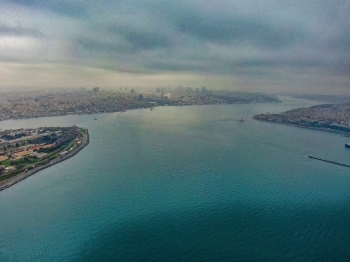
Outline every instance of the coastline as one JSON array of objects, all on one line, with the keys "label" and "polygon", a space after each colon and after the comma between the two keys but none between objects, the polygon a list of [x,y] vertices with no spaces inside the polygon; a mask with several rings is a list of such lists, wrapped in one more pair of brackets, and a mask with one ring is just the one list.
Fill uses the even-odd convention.
[{"label": "coastline", "polygon": [[[68,113],[56,114],[52,113],[52,114],[39,115],[31,116],[11,117],[0,119],[0,123],[1,121],[14,120],[20,120],[37,118],[52,117],[59,117],[75,115],[90,115],[95,114],[112,113],[116,113],[120,112],[122,113],[130,110],[145,109],[150,109],[155,107],[149,106],[145,107],[136,107],[128,108],[121,110],[104,111],[104,110],[94,112],[82,113]],[[201,103],[183,103],[179,104],[161,105],[154,106],[157,107],[172,106],[176,107],[180,106],[198,106],[226,104],[227,105],[233,105],[238,104],[236,105],[247,104],[267,104],[280,103],[280,101],[270,101],[260,102],[250,101],[246,102],[240,101],[242,102],[228,103],[205,103],[207,104]]]},{"label": "coastline", "polygon": [[66,154],[47,163],[46,164],[35,167],[33,169],[20,173],[17,175],[1,182],[0,183],[0,191],[10,187],[15,184],[27,178],[44,169],[59,163],[68,159],[74,156],[78,153],[89,144],[89,135],[87,130],[86,128],[86,133],[82,133],[83,137],[81,145],[75,148],[71,151]]},{"label": "coastline", "polygon": [[329,132],[335,133],[348,136],[350,135],[350,132],[345,132],[332,129],[324,128],[315,127],[309,126],[296,125],[288,123],[280,122],[276,121],[272,121],[260,119],[258,119],[253,116],[252,118],[255,120],[265,122],[277,124],[281,124],[290,126],[294,127],[303,128],[314,130],[324,131]]}]

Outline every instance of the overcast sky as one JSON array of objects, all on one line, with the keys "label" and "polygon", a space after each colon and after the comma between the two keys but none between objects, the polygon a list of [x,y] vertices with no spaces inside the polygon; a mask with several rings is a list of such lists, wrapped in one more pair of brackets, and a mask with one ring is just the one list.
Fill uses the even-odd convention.
[{"label": "overcast sky", "polygon": [[350,0],[165,0],[102,0],[98,1],[76,0],[1,0],[0,5],[0,88],[21,87],[86,87],[99,86],[103,88],[126,86],[142,87],[173,86],[181,85],[195,87],[271,92],[293,92],[345,94],[350,92]]}]

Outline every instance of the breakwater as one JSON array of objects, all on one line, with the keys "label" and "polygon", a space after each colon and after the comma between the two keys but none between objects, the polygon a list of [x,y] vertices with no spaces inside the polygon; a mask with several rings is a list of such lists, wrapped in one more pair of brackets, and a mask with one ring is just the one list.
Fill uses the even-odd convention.
[{"label": "breakwater", "polygon": [[308,157],[312,159],[313,159],[329,163],[342,166],[346,167],[350,167],[350,165],[348,165],[332,161],[319,158],[309,155]]},{"label": "breakwater", "polygon": [[86,129],[86,133],[81,133],[83,134],[82,143],[77,147],[76,147],[72,150],[66,154],[54,159],[47,163],[33,168],[33,169],[23,172],[19,174],[4,181],[0,182],[0,191],[5,189],[21,181],[38,172],[44,169],[54,165],[58,163],[68,159],[72,157],[82,150],[85,147],[89,144],[89,135],[87,130]]}]

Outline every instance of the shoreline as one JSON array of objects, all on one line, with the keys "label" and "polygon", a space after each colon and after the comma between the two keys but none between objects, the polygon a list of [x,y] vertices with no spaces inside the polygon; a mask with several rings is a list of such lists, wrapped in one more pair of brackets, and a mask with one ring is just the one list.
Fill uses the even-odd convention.
[{"label": "shoreline", "polygon": [[313,127],[309,126],[295,125],[288,123],[273,121],[258,119],[257,119],[253,117],[254,120],[265,122],[277,124],[281,124],[294,127],[303,128],[313,130],[325,131],[327,132],[336,133],[338,134],[350,136],[350,132],[344,132],[331,129],[323,128]]},{"label": "shoreline", "polygon": [[[21,120],[38,118],[53,117],[58,117],[80,115],[90,115],[108,113],[118,113],[118,112],[122,113],[131,110],[144,109],[148,109],[155,108],[151,106],[146,106],[148,107],[130,108],[126,108],[125,111],[117,110],[107,111],[103,111],[84,113],[77,113],[55,114],[51,114],[35,116],[17,117],[11,117],[3,119],[0,119],[0,123],[1,121],[16,120]],[[248,101],[250,102],[246,102],[224,103],[215,103],[199,104],[195,103],[191,104],[178,104],[164,105],[160,105],[154,106],[157,107],[163,107],[172,106],[176,107],[187,106],[194,106],[215,105],[234,105],[239,104],[237,105],[246,104],[270,104],[279,103],[282,101],[265,101],[267,102],[261,101],[262,102]]]},{"label": "shoreline", "polygon": [[0,191],[4,190],[21,181],[29,177],[42,170],[59,163],[68,159],[74,156],[87,146],[89,143],[89,135],[87,130],[86,128],[86,133],[82,133],[83,137],[81,145],[80,145],[69,152],[65,155],[59,157],[43,165],[41,165],[30,170],[22,172],[22,173],[16,175],[16,176],[12,177],[0,182]]}]

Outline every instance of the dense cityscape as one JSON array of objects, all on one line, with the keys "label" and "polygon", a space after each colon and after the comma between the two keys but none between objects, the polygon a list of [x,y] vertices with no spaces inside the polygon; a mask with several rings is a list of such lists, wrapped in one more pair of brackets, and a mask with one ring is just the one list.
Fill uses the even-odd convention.
[{"label": "dense cityscape", "polygon": [[82,88],[77,91],[47,92],[46,91],[7,93],[2,94],[0,102],[0,120],[50,116],[56,116],[74,114],[87,114],[109,112],[123,112],[130,109],[145,108],[152,108],[158,106],[170,106],[193,105],[244,103],[261,103],[280,102],[273,96],[257,93],[247,93],[223,91],[216,91],[208,90],[204,87],[195,90],[180,86],[172,89],[161,87],[155,88],[154,92],[141,92],[134,89],[122,88],[118,91],[108,90],[100,90],[97,86],[89,90]]},{"label": "dense cityscape", "polygon": [[307,108],[301,108],[295,109],[279,114],[265,114],[255,115],[253,119],[259,120],[280,123],[288,124],[296,126],[319,129],[323,129],[329,131],[348,133],[350,133],[350,106],[349,102],[344,104],[330,104],[318,105]]}]

